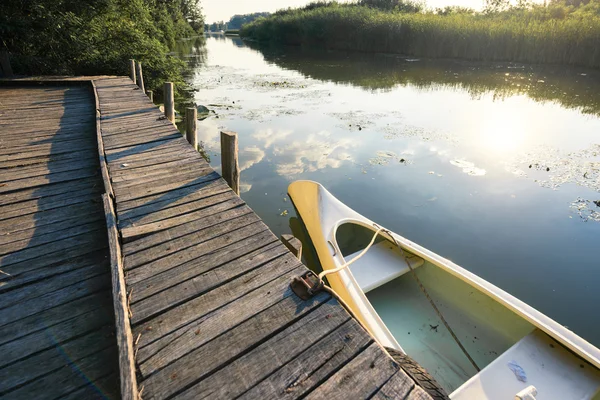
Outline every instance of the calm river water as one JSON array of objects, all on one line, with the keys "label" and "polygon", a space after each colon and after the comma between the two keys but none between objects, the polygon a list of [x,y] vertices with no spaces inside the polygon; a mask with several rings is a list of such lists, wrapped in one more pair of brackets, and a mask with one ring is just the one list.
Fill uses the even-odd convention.
[{"label": "calm river water", "polygon": [[286,194],[288,183],[302,178],[318,181],[345,203],[367,217],[461,265],[526,302],[600,347],[600,73],[587,70],[509,65],[486,65],[461,62],[402,58],[395,55],[378,55],[304,50],[299,48],[261,49],[235,38],[221,36],[182,42],[179,52],[195,69],[189,80],[196,90],[193,101],[212,110],[211,116],[199,124],[199,137],[213,166],[219,169],[219,131],[225,129],[239,133],[242,197],[277,234],[290,232],[296,214]]}]

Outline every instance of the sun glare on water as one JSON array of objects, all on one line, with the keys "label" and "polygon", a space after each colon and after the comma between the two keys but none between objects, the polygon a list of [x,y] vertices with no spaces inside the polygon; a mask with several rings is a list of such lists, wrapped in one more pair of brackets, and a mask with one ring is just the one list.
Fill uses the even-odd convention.
[{"label": "sun glare on water", "polygon": [[483,124],[481,134],[481,139],[483,147],[492,152],[502,154],[518,150],[524,145],[526,133],[528,128],[526,119],[517,112],[503,112],[494,114],[488,117]]}]

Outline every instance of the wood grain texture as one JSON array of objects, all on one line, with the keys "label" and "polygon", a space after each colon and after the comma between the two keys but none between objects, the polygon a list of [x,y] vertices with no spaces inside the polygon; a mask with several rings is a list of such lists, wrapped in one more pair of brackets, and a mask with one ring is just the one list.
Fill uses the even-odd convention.
[{"label": "wood grain texture", "polygon": [[[143,388],[143,399],[184,398],[275,398],[322,397],[340,389],[335,395],[347,398],[367,398],[383,387],[392,390],[392,381],[401,386],[401,380],[391,378],[403,374],[356,321],[327,294],[322,293],[308,301],[300,301],[288,287],[292,279],[307,270],[182,136],[167,118],[158,115],[154,106],[127,78],[107,78],[96,81],[101,114],[101,129],[109,174],[113,185],[118,232],[123,240],[122,252],[139,386]],[[361,368],[364,375],[349,385],[340,373],[356,375]],[[412,383],[407,390],[414,390]]]},{"label": "wood grain texture", "polygon": [[65,398],[76,392],[84,398],[94,398],[96,381],[100,384],[105,398],[118,398],[118,377],[112,374],[118,367],[112,303],[108,248],[101,194],[104,190],[102,181],[98,125],[93,88],[88,79],[75,85],[67,82],[54,82],[52,86],[5,87],[0,83],[0,229],[0,360],[0,397],[11,399],[38,398]]},{"label": "wood grain texture", "polygon": [[127,289],[125,283],[122,261],[121,249],[119,241],[115,214],[111,199],[107,194],[103,194],[103,199],[109,243],[114,313],[115,311],[115,323],[116,339],[119,351],[119,362],[121,391],[121,395],[124,400],[135,400],[139,398],[138,391],[133,346],[133,339],[129,319],[129,315],[127,297]]},{"label": "wood grain texture", "polygon": [[221,152],[222,176],[234,192],[239,195],[240,191],[240,174],[238,158],[238,146],[237,133],[232,132],[222,131],[221,134]]}]

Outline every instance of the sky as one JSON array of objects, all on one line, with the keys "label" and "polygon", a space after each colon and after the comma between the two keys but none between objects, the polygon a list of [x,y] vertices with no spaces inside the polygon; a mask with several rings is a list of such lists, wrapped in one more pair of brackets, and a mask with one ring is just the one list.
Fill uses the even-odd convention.
[{"label": "sky", "polygon": [[[273,12],[279,9],[291,7],[300,7],[315,0],[201,0],[204,14],[208,23],[219,21],[228,21],[234,14],[247,14],[255,12]],[[426,5],[431,8],[442,7],[448,5],[457,5],[469,7],[477,9],[481,9],[484,0],[426,0]]]}]

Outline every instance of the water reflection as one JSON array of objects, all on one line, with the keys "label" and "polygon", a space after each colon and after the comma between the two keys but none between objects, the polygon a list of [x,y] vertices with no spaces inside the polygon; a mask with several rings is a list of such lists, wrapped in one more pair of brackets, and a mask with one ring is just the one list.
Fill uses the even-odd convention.
[{"label": "water reflection", "polygon": [[475,64],[462,61],[452,61],[420,59],[407,59],[399,55],[369,54],[350,52],[313,50],[300,47],[266,47],[249,41],[247,45],[262,53],[265,60],[286,69],[295,70],[310,78],[353,85],[374,90],[391,90],[398,85],[413,86],[426,90],[436,90],[442,88],[465,89],[475,100],[491,92],[496,100],[517,95],[525,95],[534,100],[542,102],[558,102],[564,107],[575,108],[584,113],[600,115],[600,72],[587,69],[525,65],[517,64]]},{"label": "water reflection", "polygon": [[196,91],[192,100],[213,110],[214,114],[199,124],[198,135],[214,167],[219,170],[219,131],[224,129],[239,132],[242,196],[276,234],[288,233],[293,210],[286,193],[288,183],[297,179],[316,179],[355,210],[456,262],[531,304],[595,343],[600,345],[600,321],[593,317],[600,295],[596,288],[600,278],[596,254],[597,240],[600,234],[600,170],[600,78],[596,72],[506,65],[488,65],[446,61],[408,60],[393,56],[308,51],[300,48],[277,49],[249,48],[239,38],[206,38],[205,49],[190,50],[198,64],[189,79]]}]

